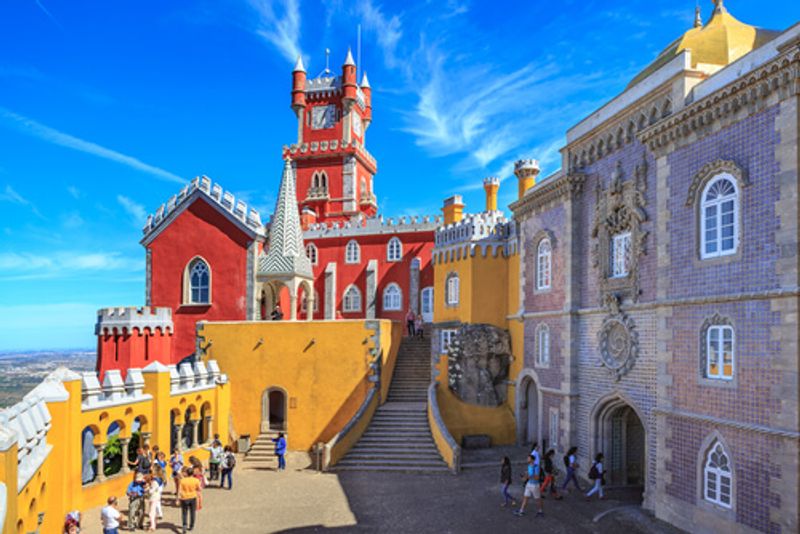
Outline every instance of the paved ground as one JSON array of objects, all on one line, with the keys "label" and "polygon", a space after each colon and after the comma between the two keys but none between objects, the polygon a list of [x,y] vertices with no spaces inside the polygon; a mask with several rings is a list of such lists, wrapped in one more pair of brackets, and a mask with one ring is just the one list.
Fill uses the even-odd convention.
[{"label": "paved ground", "polygon": [[[627,490],[610,490],[605,501],[586,502],[579,494],[567,495],[563,501],[545,500],[545,518],[535,518],[533,514],[520,518],[499,506],[501,500],[497,481],[499,470],[491,467],[466,470],[460,475],[417,475],[355,472],[319,474],[305,468],[303,460],[296,458],[289,462],[289,469],[283,472],[237,469],[233,492],[212,487],[204,491],[204,509],[200,512],[195,533],[200,534],[230,534],[247,533],[360,532],[440,533],[529,532],[534,528],[554,533],[656,533],[673,534],[679,531],[642,513],[636,505],[639,495]],[[165,520],[159,526],[159,532],[180,532],[180,511],[170,503],[172,493],[165,495]],[[99,508],[85,513],[84,533],[99,533]],[[592,522],[599,514],[613,510],[597,522]],[[513,493],[521,494],[521,485],[517,484]],[[523,470],[515,467],[515,477]],[[488,458],[492,453],[481,453]]]}]

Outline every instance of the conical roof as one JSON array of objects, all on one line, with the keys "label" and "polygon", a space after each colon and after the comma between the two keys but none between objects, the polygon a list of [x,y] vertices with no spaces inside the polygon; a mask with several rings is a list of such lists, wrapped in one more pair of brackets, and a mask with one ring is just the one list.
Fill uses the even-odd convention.
[{"label": "conical roof", "polygon": [[310,261],[306,255],[298,210],[298,206],[295,189],[295,172],[288,158],[284,166],[278,197],[270,229],[267,253],[260,258],[259,265],[259,275],[275,276],[282,278],[296,276],[307,278],[313,278],[312,267]]}]

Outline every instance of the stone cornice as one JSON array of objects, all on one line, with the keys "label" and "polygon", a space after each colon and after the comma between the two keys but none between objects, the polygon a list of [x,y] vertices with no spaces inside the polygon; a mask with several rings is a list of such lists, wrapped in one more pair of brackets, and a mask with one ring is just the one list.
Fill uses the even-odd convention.
[{"label": "stone cornice", "polygon": [[571,173],[543,182],[528,191],[523,198],[509,205],[509,207],[512,211],[517,219],[522,218],[542,208],[567,196],[580,194],[585,180],[585,175],[582,173]]}]

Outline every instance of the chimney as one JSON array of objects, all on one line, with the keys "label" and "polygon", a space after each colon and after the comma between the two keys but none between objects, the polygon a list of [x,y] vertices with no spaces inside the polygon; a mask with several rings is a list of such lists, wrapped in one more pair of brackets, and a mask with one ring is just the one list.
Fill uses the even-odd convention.
[{"label": "chimney", "polygon": [[453,195],[445,200],[442,210],[444,215],[444,224],[446,225],[458,222],[462,220],[464,206],[461,195]]},{"label": "chimney", "polygon": [[485,191],[486,207],[487,212],[497,211],[497,199],[500,182],[499,178],[495,177],[489,177],[483,180],[483,186]]}]

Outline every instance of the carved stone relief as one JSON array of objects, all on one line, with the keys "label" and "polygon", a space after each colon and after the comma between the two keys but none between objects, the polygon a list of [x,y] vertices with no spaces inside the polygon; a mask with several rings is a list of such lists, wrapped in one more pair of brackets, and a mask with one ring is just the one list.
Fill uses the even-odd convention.
[{"label": "carved stone relief", "polygon": [[620,310],[617,296],[610,294],[605,297],[604,307],[608,310],[609,314],[604,320],[598,335],[601,362],[609,371],[614,378],[618,381],[632,369],[638,356],[639,348],[638,334],[633,320]]},{"label": "carved stone relief", "polygon": [[492,407],[502,405],[507,397],[507,384],[511,357],[510,338],[507,331],[487,324],[468,324],[462,326],[451,341],[448,357],[448,371],[449,387],[462,401],[476,405]]}]

